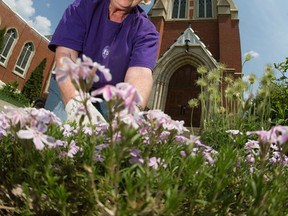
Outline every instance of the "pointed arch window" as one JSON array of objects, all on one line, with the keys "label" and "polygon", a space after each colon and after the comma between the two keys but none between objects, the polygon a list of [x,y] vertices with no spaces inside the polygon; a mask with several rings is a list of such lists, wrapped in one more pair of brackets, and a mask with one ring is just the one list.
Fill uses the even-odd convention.
[{"label": "pointed arch window", "polygon": [[31,60],[34,52],[34,47],[32,43],[30,42],[29,42],[25,44],[17,61],[15,69],[16,72],[21,75],[24,76],[25,72],[26,71]]},{"label": "pointed arch window", "polygon": [[186,0],[174,0],[173,3],[172,14],[172,18],[185,18],[186,16],[186,6],[187,8]]},{"label": "pointed arch window", "polygon": [[212,13],[213,9],[212,11],[213,5],[212,0],[199,0],[198,3],[198,16],[201,18],[212,18],[213,14]]},{"label": "pointed arch window", "polygon": [[18,35],[17,37],[17,33],[15,29],[9,29],[4,36],[3,42],[1,47],[0,50],[0,64],[2,64],[4,65],[7,61],[12,52],[14,46],[16,42]]}]

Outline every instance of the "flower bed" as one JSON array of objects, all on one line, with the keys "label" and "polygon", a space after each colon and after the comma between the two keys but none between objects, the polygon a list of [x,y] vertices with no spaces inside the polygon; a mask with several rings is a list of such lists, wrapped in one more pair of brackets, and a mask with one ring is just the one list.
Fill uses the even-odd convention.
[{"label": "flower bed", "polygon": [[[287,173],[288,127],[276,126],[267,131],[225,130],[218,134],[221,140],[205,143],[204,132],[201,137],[193,136],[183,136],[188,132],[181,121],[175,121],[160,110],[152,110],[141,112],[134,112],[140,99],[137,91],[129,85],[122,83],[114,87],[109,85],[93,94],[103,94],[111,114],[107,123],[99,122],[89,122],[92,124],[81,124],[62,122],[52,113],[44,109],[26,108],[9,108],[0,114],[0,215],[218,215],[286,215],[288,194]],[[68,67],[71,74],[73,68],[100,67],[86,59],[85,65],[78,61],[76,67]],[[83,108],[85,115],[85,102],[92,97],[82,92]],[[221,143],[213,146],[213,142]],[[84,78],[78,76],[77,80]]]}]

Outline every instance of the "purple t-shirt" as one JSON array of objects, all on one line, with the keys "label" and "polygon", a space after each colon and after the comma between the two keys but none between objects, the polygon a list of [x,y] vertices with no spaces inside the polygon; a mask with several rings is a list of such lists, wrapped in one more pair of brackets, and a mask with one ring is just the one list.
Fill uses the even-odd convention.
[{"label": "purple t-shirt", "polygon": [[106,82],[105,78],[100,74],[100,81],[94,84],[94,88],[98,88],[108,84],[114,85],[120,82],[123,82],[127,69],[132,66],[138,66],[150,68],[152,71],[155,66],[158,48],[159,35],[154,26],[147,17],[145,13],[139,6],[135,7],[122,23],[113,22],[108,19],[108,6],[111,0],[75,0],[66,10],[61,20],[58,25],[49,45],[50,50],[55,51],[56,46],[64,46],[79,51],[80,55],[83,54],[93,59],[92,60],[104,65],[109,68],[113,78],[110,82]]}]

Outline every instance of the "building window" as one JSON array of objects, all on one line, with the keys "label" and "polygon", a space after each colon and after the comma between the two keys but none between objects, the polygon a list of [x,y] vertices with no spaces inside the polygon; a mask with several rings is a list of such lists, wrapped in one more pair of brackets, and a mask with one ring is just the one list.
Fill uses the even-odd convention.
[{"label": "building window", "polygon": [[212,18],[213,14],[212,13],[212,0],[199,0],[198,3],[198,14],[199,18]]},{"label": "building window", "polygon": [[186,0],[174,0],[173,3],[172,14],[172,18],[185,18],[186,16]]},{"label": "building window", "polygon": [[32,43],[30,42],[29,42],[25,44],[17,61],[15,69],[16,72],[21,75],[24,76],[24,74],[27,69],[32,57],[32,55],[34,51],[34,47]]},{"label": "building window", "polygon": [[2,46],[0,50],[0,63],[4,65],[8,59],[12,51],[14,45],[15,45],[17,37],[17,33],[15,29],[9,29],[4,36],[3,42]]}]

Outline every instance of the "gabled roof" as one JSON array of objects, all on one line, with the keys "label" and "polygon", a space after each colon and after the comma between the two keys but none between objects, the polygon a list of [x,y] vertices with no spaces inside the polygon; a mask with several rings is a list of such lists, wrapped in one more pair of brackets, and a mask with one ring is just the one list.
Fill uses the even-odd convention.
[{"label": "gabled roof", "polygon": [[157,62],[161,62],[168,54],[174,51],[172,50],[176,47],[187,47],[187,46],[192,48],[192,55],[193,53],[193,46],[194,48],[196,47],[201,49],[203,54],[207,56],[215,66],[218,64],[211,53],[206,46],[200,39],[196,33],[195,33],[191,27],[188,27],[184,32],[166,52],[159,58]]}]

